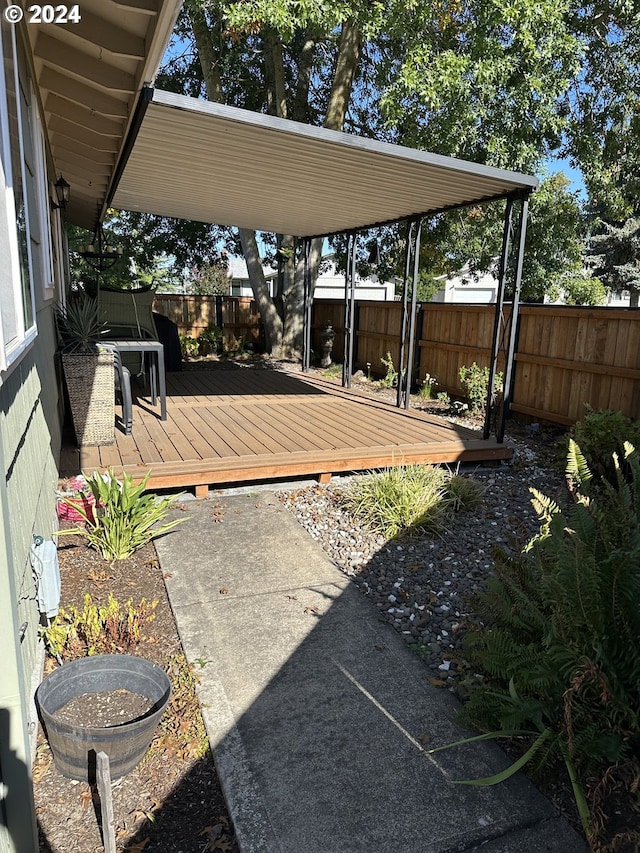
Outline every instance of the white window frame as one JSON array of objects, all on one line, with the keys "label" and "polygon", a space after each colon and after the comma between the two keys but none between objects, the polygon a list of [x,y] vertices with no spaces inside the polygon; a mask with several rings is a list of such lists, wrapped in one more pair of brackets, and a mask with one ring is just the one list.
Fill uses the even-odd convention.
[{"label": "white window frame", "polygon": [[43,275],[42,288],[44,301],[52,300],[55,296],[56,272],[54,264],[53,235],[54,222],[51,214],[49,190],[49,184],[46,167],[46,151],[44,134],[35,91],[32,85],[32,111],[36,168],[36,187],[41,241],[40,247]]},{"label": "white window frame", "polygon": [[[53,269],[53,275],[54,287],[57,287],[58,301],[64,306],[66,299],[66,292],[67,288],[66,284],[67,278],[65,262],[66,257],[65,244],[63,233],[63,225],[61,209],[57,207],[50,212],[51,232],[51,253]],[[48,298],[49,294],[48,288],[45,292],[45,297]],[[52,292],[51,298],[56,294]]]},{"label": "white window frame", "polygon": [[[16,222],[16,210],[13,184],[8,107],[6,99],[0,112],[0,144],[2,148],[5,171],[5,187],[4,198],[0,200],[5,206],[7,215],[9,251],[8,263],[12,284],[10,293],[12,304],[7,306],[5,297],[0,305],[0,312],[13,311],[17,331],[16,338],[10,342],[4,340],[2,324],[0,322],[0,371],[5,371],[18,361],[31,346],[37,336],[37,330],[34,291],[35,285],[28,224],[30,215],[24,171],[24,148],[18,58],[15,27],[10,27],[9,31],[11,40],[13,82],[16,98],[19,146],[19,157],[24,193],[24,202],[27,225],[27,255],[30,279],[30,293],[33,321],[29,328],[25,328],[25,320],[22,297],[21,270],[17,228],[10,228],[10,222]],[[0,98],[6,98],[5,60],[3,43],[0,38]]]}]

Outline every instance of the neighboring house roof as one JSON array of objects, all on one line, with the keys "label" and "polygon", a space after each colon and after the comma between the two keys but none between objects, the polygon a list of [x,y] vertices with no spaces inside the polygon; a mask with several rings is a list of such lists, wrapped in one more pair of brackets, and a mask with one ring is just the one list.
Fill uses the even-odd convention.
[{"label": "neighboring house roof", "polygon": [[[227,271],[229,279],[244,280],[249,281],[249,275],[246,262],[243,258],[229,257],[227,261]],[[277,275],[277,271],[269,266],[263,265],[263,271],[266,279],[271,279]]]},{"label": "neighboring house roof", "polygon": [[114,207],[179,218],[299,236],[319,236],[367,228],[535,189],[539,181],[534,177],[265,115],[172,93],[151,90],[144,93],[143,115],[113,198]]},{"label": "neighboring house roof", "polygon": [[[338,272],[334,252],[323,256],[319,274],[315,285],[314,298],[343,298],[345,289],[345,272]],[[395,292],[395,286],[393,282],[381,282],[375,275],[364,279],[357,275],[355,283],[357,289],[365,294],[364,298],[393,300]],[[240,289],[239,294],[234,287],[234,295],[251,295],[250,280],[246,262],[243,258],[229,257],[227,263],[228,278]],[[263,266],[264,275],[267,282],[273,282],[277,275],[277,271],[269,266]]]},{"label": "neighboring house roof", "polygon": [[[82,0],[78,8],[81,20],[47,24],[28,25],[24,28],[30,40],[37,80],[56,173],[62,172],[71,187],[71,199],[66,211],[66,220],[92,230],[103,210],[106,197],[125,143],[142,87],[154,79],[182,4],[182,0]],[[40,8],[31,6],[26,15]]]}]

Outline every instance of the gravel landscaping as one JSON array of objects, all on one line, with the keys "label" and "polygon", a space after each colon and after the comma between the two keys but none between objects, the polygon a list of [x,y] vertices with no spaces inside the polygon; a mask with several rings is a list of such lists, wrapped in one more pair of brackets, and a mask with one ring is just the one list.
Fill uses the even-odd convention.
[{"label": "gravel landscaping", "polygon": [[336,478],[327,486],[313,485],[279,494],[283,503],[338,566],[375,605],[382,620],[389,622],[430,668],[432,682],[438,686],[445,686],[463,696],[465,671],[458,654],[469,619],[473,618],[469,598],[483,583],[493,566],[493,554],[496,547],[512,552],[519,550],[538,529],[538,522],[531,504],[530,486],[555,496],[563,489],[563,478],[555,460],[559,457],[553,438],[537,432],[533,437],[506,437],[515,447],[514,458],[508,466],[463,468],[460,472],[473,477],[484,491],[481,508],[455,514],[440,535],[403,537],[389,541],[358,523],[342,506],[342,497],[352,478]]}]

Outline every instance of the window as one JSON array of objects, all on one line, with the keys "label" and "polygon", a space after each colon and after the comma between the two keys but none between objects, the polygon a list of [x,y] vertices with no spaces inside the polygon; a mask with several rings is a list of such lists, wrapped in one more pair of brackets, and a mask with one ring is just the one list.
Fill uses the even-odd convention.
[{"label": "window", "polygon": [[0,189],[0,241],[3,257],[7,259],[0,270],[0,369],[4,369],[17,359],[36,336],[34,290],[34,267],[32,255],[36,250],[40,253],[42,229],[36,224],[38,207],[37,193],[40,152],[36,147],[33,120],[32,96],[25,58],[16,38],[15,27],[11,26],[0,15],[0,97],[6,100],[0,107],[0,163],[2,171]]},{"label": "window", "polygon": [[[36,268],[35,273],[42,283],[43,299],[50,299],[54,297],[54,288],[56,280],[54,246],[54,219],[51,215],[48,181],[46,171],[46,155],[44,134],[35,96],[32,89],[31,106],[31,114],[34,136],[33,141],[34,165],[34,198],[30,210],[35,207],[38,215],[30,218],[32,251],[32,259]],[[56,232],[59,222],[59,215],[55,219]]]}]

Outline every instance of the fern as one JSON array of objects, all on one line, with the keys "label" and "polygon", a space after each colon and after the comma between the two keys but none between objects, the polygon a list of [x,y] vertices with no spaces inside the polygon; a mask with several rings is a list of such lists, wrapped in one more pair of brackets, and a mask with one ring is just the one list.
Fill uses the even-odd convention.
[{"label": "fern", "polygon": [[498,552],[495,575],[474,601],[474,609],[480,621],[466,636],[465,652],[470,661],[488,675],[471,693],[462,718],[484,731],[533,730],[552,733],[531,756],[538,766],[548,767],[559,760],[566,763],[588,838],[595,825],[589,816],[585,791],[592,792],[626,761],[640,774],[640,612],[640,461],[634,447],[626,442],[619,457],[615,452],[607,468],[614,474],[594,487],[592,472],[577,443],[570,441],[567,462],[568,499],[563,506],[532,489],[532,501],[540,521],[540,530],[515,560]]}]

